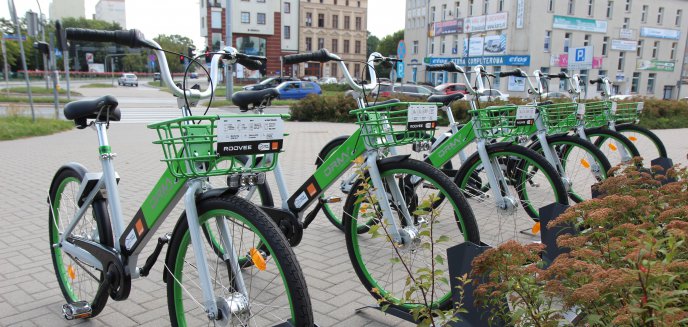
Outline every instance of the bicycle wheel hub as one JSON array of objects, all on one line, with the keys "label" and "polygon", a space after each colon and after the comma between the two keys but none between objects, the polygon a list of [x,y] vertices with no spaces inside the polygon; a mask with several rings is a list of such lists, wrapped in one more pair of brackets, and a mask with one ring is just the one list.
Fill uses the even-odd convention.
[{"label": "bicycle wheel hub", "polygon": [[503,198],[503,202],[500,204],[498,204],[499,209],[511,214],[515,212],[518,206],[518,200],[511,196],[504,196]]},{"label": "bicycle wheel hub", "polygon": [[231,326],[240,325],[238,326],[248,325],[248,320],[250,317],[250,313],[248,299],[241,293],[236,292],[227,298],[219,297],[216,300],[220,318],[216,320],[217,325],[224,326],[233,325]]},{"label": "bicycle wheel hub", "polygon": [[415,228],[411,227],[407,227],[400,230],[399,233],[401,237],[401,243],[396,244],[397,247],[403,250],[413,250],[417,248],[420,244],[420,237],[418,232]]}]

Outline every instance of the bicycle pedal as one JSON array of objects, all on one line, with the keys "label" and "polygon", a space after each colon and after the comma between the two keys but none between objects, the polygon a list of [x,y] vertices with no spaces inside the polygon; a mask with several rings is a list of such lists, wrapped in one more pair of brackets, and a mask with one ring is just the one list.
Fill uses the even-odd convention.
[{"label": "bicycle pedal", "polygon": [[92,315],[92,309],[90,305],[87,301],[76,301],[78,302],[68,303],[63,305],[62,308],[64,318],[68,320],[90,318]]},{"label": "bicycle pedal", "polygon": [[320,199],[321,203],[338,203],[342,201],[341,197],[333,196],[326,198],[322,198]]}]

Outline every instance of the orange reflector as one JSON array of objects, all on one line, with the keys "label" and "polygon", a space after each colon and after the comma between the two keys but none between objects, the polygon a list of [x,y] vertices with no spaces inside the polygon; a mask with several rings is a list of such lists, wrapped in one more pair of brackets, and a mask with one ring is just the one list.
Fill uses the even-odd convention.
[{"label": "orange reflector", "polygon": [[532,231],[533,234],[536,234],[540,232],[540,222],[538,222],[534,224],[531,231]]},{"label": "orange reflector", "polygon": [[630,141],[636,142],[638,139],[634,136],[630,136],[628,137]]},{"label": "orange reflector", "polygon": [[249,252],[250,255],[254,264],[258,269],[262,271],[266,270],[266,262],[264,258],[260,252],[254,248],[251,248]]},{"label": "orange reflector", "polygon": [[357,157],[357,158],[353,160],[355,164],[363,164],[364,160],[363,156],[361,156]]},{"label": "orange reflector", "polygon": [[585,159],[581,159],[581,165],[584,167],[589,169],[590,167],[590,166],[589,162]]},{"label": "orange reflector", "polygon": [[617,151],[617,149],[616,145],[612,144],[614,143],[609,143],[608,145],[611,150],[613,151]]},{"label": "orange reflector", "polygon": [[341,202],[341,197],[329,197],[328,199],[327,197],[326,203],[337,203]]},{"label": "orange reflector", "polygon": [[68,267],[67,272],[70,279],[74,280],[76,277],[76,275],[74,267],[70,264]]}]

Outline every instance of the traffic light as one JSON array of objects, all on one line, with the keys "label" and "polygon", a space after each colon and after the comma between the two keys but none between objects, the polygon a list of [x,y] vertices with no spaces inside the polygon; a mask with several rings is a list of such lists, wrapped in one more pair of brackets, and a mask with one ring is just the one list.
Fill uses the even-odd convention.
[{"label": "traffic light", "polygon": [[184,57],[185,59],[185,56],[183,55],[181,55],[179,56],[180,64],[184,65],[185,61]]},{"label": "traffic light", "polygon": [[189,60],[191,60],[195,58],[195,47],[189,46],[187,49],[187,53]]},{"label": "traffic light", "polygon": [[208,47],[206,47],[205,52],[205,61],[206,63],[210,63],[212,59],[212,55]]}]

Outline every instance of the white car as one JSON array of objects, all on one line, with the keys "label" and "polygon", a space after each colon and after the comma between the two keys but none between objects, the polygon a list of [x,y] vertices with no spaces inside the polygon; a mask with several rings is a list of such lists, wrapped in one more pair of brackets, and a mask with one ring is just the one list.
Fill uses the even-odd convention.
[{"label": "white car", "polygon": [[612,100],[620,100],[622,101],[627,100],[631,98],[637,96],[635,95],[626,94],[624,95],[613,95],[609,98]]},{"label": "white car", "polygon": [[118,80],[118,85],[124,86],[128,85],[133,86],[138,86],[138,80],[136,75],[134,74],[128,73],[124,73]]},{"label": "white car", "polygon": [[495,101],[493,100],[509,101],[509,94],[505,94],[500,91],[496,89],[486,89],[483,93],[483,95],[479,97],[479,101]]},{"label": "white car", "polygon": [[324,85],[325,84],[337,84],[337,79],[333,77],[322,77],[318,82],[318,84]]}]

